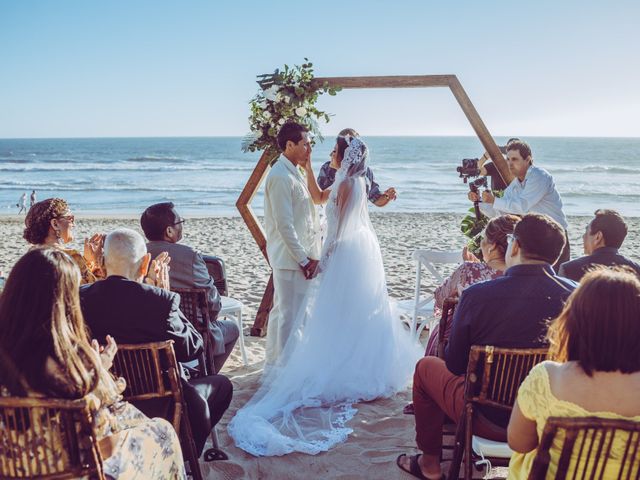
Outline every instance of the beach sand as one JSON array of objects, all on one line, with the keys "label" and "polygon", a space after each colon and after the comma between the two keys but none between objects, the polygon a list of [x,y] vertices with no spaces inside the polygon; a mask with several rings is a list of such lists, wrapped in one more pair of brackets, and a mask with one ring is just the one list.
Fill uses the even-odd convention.
[{"label": "beach sand", "polygon": [[[226,433],[226,426],[238,408],[247,402],[257,387],[264,357],[265,339],[248,336],[258,306],[269,277],[269,268],[240,217],[213,217],[209,218],[188,218],[185,224],[183,241],[205,253],[217,255],[225,259],[230,295],[244,303],[244,330],[249,366],[243,367],[238,347],[221,372],[233,380],[235,392],[231,406],[217,428],[220,446],[231,457],[228,462],[202,463],[205,478],[242,479],[290,479],[313,478],[349,480],[362,479],[411,479],[396,468],[395,460],[399,453],[415,451],[413,416],[402,415],[402,407],[411,400],[410,388],[394,397],[358,405],[359,412],[350,424],[354,431],[347,441],[328,452],[315,456],[292,454],[284,457],[256,458],[236,448]],[[420,248],[440,250],[461,250],[466,242],[459,229],[461,214],[381,213],[375,212],[371,217],[381,244],[390,296],[397,299],[408,299],[413,296],[415,281],[415,267],[411,257],[413,250]],[[14,216],[0,217],[4,233],[0,241],[0,269],[7,275],[12,265],[29,248],[21,236],[24,219]],[[76,236],[78,240],[95,232],[106,232],[121,226],[140,230],[137,218],[117,218],[113,216],[89,217],[77,216]],[[570,217],[569,233],[573,258],[582,254],[582,234],[590,217]],[[640,218],[628,219],[629,233],[621,252],[639,260],[640,246]],[[427,281],[426,287],[435,287],[434,283]],[[502,468],[496,475],[505,474]]]}]

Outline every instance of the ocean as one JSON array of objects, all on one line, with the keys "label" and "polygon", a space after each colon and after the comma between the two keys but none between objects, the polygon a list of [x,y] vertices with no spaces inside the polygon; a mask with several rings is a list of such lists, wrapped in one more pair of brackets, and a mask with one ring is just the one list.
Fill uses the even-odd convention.
[{"label": "ocean", "polygon": [[[172,200],[182,214],[193,216],[215,216],[238,215],[235,202],[259,157],[258,153],[242,153],[240,137],[200,137],[192,138],[4,139],[0,139],[0,214],[17,213],[16,204],[24,191],[28,196],[35,188],[38,200],[54,196],[65,198],[77,214],[140,214],[149,204]],[[535,163],[551,172],[564,202],[565,213],[569,215],[592,215],[596,208],[614,208],[626,216],[640,217],[640,138],[586,138],[532,137],[526,139],[532,147]],[[364,137],[371,150],[370,165],[382,189],[392,186],[398,190],[398,200],[385,207],[384,212],[464,212],[471,206],[467,198],[468,188],[455,172],[462,159],[481,156],[483,150],[477,137]],[[333,146],[333,137],[314,146],[313,163],[316,173],[327,158]],[[253,200],[254,211],[261,215],[263,207],[263,187]],[[497,137],[501,145],[507,138]]]}]

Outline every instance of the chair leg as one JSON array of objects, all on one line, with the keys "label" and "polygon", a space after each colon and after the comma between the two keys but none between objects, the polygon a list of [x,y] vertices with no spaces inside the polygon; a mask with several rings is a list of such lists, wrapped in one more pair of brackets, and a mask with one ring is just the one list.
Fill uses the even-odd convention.
[{"label": "chair leg", "polygon": [[465,437],[466,431],[465,417],[464,412],[458,422],[456,430],[452,461],[449,468],[447,478],[457,480],[459,476],[460,468],[462,462],[465,444]]},{"label": "chair leg", "polygon": [[237,322],[239,330],[239,344],[241,352],[244,367],[248,365],[248,361],[245,347],[243,331],[242,312],[240,309],[235,317]]},{"label": "chair leg", "polygon": [[466,423],[465,430],[465,480],[471,480],[473,473],[473,458],[472,439],[473,433],[472,429],[473,417],[473,404],[467,404],[466,409],[465,416],[466,414],[465,423]]},{"label": "chair leg", "polygon": [[[191,475],[194,480],[203,480],[202,474],[190,425],[188,417],[185,413],[183,413],[180,427],[180,442],[183,449],[183,454],[186,458],[190,466]],[[183,409],[183,412],[187,411]]]},{"label": "chair leg", "polygon": [[215,448],[219,448],[219,442],[217,434],[216,427],[212,428],[210,436],[212,442],[212,446]]}]

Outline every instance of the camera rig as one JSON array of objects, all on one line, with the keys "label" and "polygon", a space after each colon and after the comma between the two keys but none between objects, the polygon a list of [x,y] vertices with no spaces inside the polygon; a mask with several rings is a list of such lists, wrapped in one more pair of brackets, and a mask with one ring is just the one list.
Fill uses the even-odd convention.
[{"label": "camera rig", "polygon": [[[480,195],[480,188],[488,189],[487,177],[481,177],[471,181],[468,179],[480,176],[480,169],[478,165],[479,160],[476,157],[471,159],[462,159],[462,166],[457,167],[456,170],[459,174],[459,178],[463,178],[464,183],[469,185],[470,191]],[[477,219],[481,219],[482,215],[479,208],[479,200],[474,201],[474,210]]]}]

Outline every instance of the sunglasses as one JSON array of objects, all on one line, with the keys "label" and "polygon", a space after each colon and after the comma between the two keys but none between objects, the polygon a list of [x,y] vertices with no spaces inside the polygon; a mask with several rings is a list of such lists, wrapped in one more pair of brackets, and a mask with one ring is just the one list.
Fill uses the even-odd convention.
[{"label": "sunglasses", "polygon": [[75,223],[75,216],[71,214],[66,214],[68,215],[61,215],[55,218],[60,219],[64,219],[70,222],[71,223]]}]

